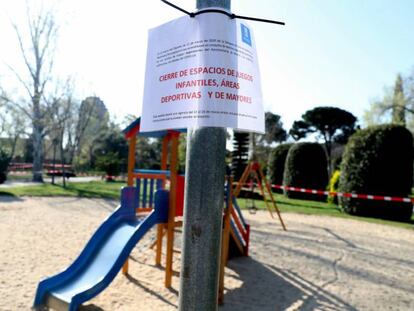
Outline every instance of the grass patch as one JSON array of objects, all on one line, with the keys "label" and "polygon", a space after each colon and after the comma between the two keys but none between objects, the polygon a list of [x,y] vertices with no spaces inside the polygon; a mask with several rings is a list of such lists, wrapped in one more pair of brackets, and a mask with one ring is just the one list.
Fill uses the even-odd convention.
[{"label": "grass patch", "polygon": [[[61,196],[74,197],[97,198],[106,198],[119,200],[121,187],[126,186],[126,182],[116,182],[93,181],[89,182],[81,182],[67,183],[66,189],[60,184],[52,185],[48,183],[26,186],[5,188],[0,191],[0,195],[17,197],[24,196]],[[280,194],[274,194],[279,209],[283,212],[289,212],[312,215],[321,215],[339,217],[380,224],[392,225],[393,226],[414,229],[414,215],[410,223],[405,223],[380,219],[354,216],[344,213],[334,204],[322,202],[292,199],[289,199]],[[242,209],[248,209],[252,204],[252,199],[238,199],[239,204]],[[255,205],[258,209],[265,210],[266,208],[264,201],[260,200],[254,200]]]},{"label": "grass patch", "polygon": [[49,183],[42,183],[44,184],[8,188],[0,192],[0,195],[27,196],[64,196],[75,197],[98,198],[109,198],[118,200],[120,196],[120,189],[127,184],[122,182],[90,181],[92,182],[80,182],[72,183],[68,182],[65,188],[60,184],[53,185]]},{"label": "grass patch", "polygon": [[[282,212],[290,212],[311,215],[317,215],[332,216],[379,224],[391,225],[392,226],[413,229],[414,227],[414,214],[411,219],[411,223],[407,223],[394,221],[375,218],[363,217],[350,215],[343,212],[339,209],[337,205],[323,202],[312,201],[292,199],[287,198],[280,194],[273,194],[276,200],[277,205]],[[240,208],[247,209],[252,205],[252,199],[238,199]],[[266,210],[266,206],[263,200],[255,200],[254,203],[257,208],[262,210]]]}]

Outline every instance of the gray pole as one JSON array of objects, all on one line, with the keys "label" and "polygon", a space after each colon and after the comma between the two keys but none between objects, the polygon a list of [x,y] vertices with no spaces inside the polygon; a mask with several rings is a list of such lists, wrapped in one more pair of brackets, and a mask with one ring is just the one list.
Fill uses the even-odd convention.
[{"label": "gray pole", "polygon": [[[224,189],[225,161],[226,132],[224,128],[199,128],[189,130],[187,140],[185,200],[182,257],[180,278],[179,311],[208,311],[217,310],[219,268],[222,227],[222,216]],[[214,6],[230,10],[230,0],[197,0],[197,9],[201,9]]]}]

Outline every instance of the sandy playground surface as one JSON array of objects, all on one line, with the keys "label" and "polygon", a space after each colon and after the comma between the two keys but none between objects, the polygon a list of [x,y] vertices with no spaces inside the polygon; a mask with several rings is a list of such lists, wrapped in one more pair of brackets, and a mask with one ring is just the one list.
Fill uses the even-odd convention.
[{"label": "sandy playground surface", "polygon": [[[326,217],[283,214],[289,231],[283,232],[279,224],[263,211],[251,216],[246,211],[245,215],[252,227],[250,257],[231,260],[226,271],[226,284],[225,304],[218,310],[414,310],[414,231],[357,221]],[[37,284],[40,279],[57,273],[73,261],[97,227],[115,207],[116,202],[96,199],[56,198],[27,198],[21,199],[0,197],[0,310],[29,310],[32,304]],[[174,277],[172,289],[165,289],[163,285],[164,271],[154,266],[154,253],[148,248],[154,239],[154,229],[137,246],[131,255],[129,278],[119,274],[106,290],[88,303],[82,310],[173,310],[177,308],[179,282],[178,276]],[[175,255],[174,269],[179,272],[179,255]]]}]

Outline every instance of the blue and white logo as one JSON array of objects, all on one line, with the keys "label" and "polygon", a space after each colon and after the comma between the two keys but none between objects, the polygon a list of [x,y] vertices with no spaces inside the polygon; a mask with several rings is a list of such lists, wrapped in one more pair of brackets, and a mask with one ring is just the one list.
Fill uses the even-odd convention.
[{"label": "blue and white logo", "polygon": [[251,37],[250,31],[248,27],[243,24],[239,24],[241,25],[241,33],[242,41],[250,46],[252,46]]}]

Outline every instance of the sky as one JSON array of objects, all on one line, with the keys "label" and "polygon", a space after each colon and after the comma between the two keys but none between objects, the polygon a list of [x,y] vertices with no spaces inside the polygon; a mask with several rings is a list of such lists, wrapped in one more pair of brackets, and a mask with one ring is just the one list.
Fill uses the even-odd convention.
[{"label": "sky", "polygon": [[[409,74],[414,67],[414,1],[410,0],[245,0],[232,0],[232,11],[237,14],[284,21],[286,26],[249,22],[255,36],[261,75],[264,109],[280,115],[285,128],[289,129],[294,120],[298,120],[305,111],[317,106],[334,106],[350,111],[362,121],[363,114],[373,100],[382,96],[385,86],[392,86],[398,73]],[[55,70],[61,77],[70,76],[75,80],[76,94],[79,98],[95,95],[102,99],[111,113],[119,119],[128,114],[140,115],[143,97],[147,36],[148,30],[183,15],[179,12],[157,0],[144,1],[130,0],[44,0],[45,7],[52,5],[57,9],[57,19],[60,29],[56,53]],[[1,0],[0,5],[0,84],[17,85],[5,63],[20,71],[24,69],[15,34],[11,26],[11,20],[21,27],[25,25],[25,0]],[[195,0],[176,0],[172,2],[190,11],[195,10]]]}]

